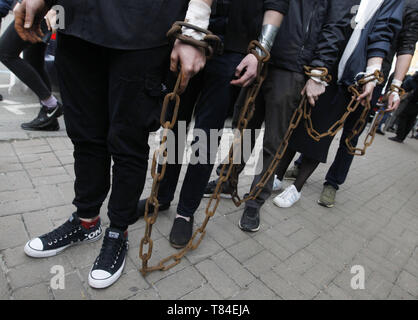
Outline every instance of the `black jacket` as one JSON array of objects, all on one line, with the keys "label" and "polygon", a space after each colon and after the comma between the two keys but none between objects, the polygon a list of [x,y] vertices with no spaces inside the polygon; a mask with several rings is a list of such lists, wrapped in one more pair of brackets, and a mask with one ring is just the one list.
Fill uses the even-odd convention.
[{"label": "black jacket", "polygon": [[166,36],[167,32],[176,20],[183,20],[189,0],[57,0],[48,0],[47,4],[58,4],[63,6],[65,10],[65,29],[59,31],[65,34],[77,37],[89,42],[106,47],[118,49],[130,50],[147,49],[161,46],[168,43]]},{"label": "black jacket", "polygon": [[416,43],[418,42],[418,0],[407,0],[405,3],[405,7],[403,17],[403,21],[402,28],[397,38],[393,39],[391,50],[389,54],[384,61],[383,66],[383,72],[386,78],[391,70],[393,60],[396,53],[398,56],[408,54],[414,55],[416,47]]},{"label": "black jacket", "polygon": [[228,51],[233,51],[241,53],[246,53],[250,41],[258,39],[261,29],[263,20],[264,12],[268,10],[272,10],[280,12],[286,15],[289,7],[289,1],[291,2],[295,0],[232,0],[230,5],[229,18],[225,36],[225,49]]},{"label": "black jacket", "polygon": [[296,72],[303,72],[303,66],[307,65],[321,67],[326,67],[331,71],[336,68],[337,63],[340,56],[350,35],[350,29],[351,21],[354,16],[351,10],[354,6],[359,4],[361,0],[291,0],[287,16],[283,22],[274,46],[272,53],[272,63],[277,67]]},{"label": "black jacket", "polygon": [[362,31],[359,41],[353,53],[348,60],[347,64],[341,79],[340,78],[340,83],[348,86],[354,83],[358,74],[365,71],[367,67],[367,62],[369,58],[377,57],[386,58],[390,51],[393,40],[397,37],[402,26],[402,20],[405,2],[404,0],[384,0],[383,3],[371,20],[370,20]]}]

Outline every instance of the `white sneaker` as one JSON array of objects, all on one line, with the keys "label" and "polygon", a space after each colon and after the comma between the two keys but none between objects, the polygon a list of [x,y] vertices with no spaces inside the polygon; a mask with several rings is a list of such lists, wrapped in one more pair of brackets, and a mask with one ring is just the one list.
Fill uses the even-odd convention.
[{"label": "white sneaker", "polygon": [[297,191],[296,187],[292,184],[292,185],[286,188],[281,194],[274,198],[273,203],[279,207],[284,208],[288,208],[293,206],[300,199],[301,195],[301,193]]},{"label": "white sneaker", "polygon": [[277,177],[277,175],[274,176],[273,189],[271,190],[276,191],[278,191],[282,189],[282,181],[280,181]]}]

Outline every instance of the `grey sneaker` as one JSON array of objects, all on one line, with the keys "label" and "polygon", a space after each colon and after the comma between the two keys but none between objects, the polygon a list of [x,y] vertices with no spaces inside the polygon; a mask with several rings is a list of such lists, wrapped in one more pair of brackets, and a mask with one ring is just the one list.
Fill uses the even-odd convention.
[{"label": "grey sneaker", "polygon": [[335,199],[337,190],[332,186],[330,185],[324,185],[324,187],[319,200],[318,199],[318,204],[319,204],[325,207],[330,208],[334,207],[335,203]]},{"label": "grey sneaker", "polygon": [[288,170],[286,172],[284,176],[284,180],[292,180],[292,181],[296,180],[297,177],[299,173],[299,169],[296,165],[294,166]]}]

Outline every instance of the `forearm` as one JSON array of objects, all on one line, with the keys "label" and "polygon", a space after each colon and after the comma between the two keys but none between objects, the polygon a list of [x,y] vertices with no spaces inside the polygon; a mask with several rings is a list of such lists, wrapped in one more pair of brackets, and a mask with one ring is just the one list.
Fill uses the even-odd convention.
[{"label": "forearm", "polygon": [[[186,14],[185,21],[186,22],[201,28],[202,29],[208,29],[211,12],[211,7],[213,0],[190,0],[188,10]],[[183,27],[182,31],[184,35],[188,36],[197,40],[204,40],[205,34],[189,28]]]},{"label": "forearm", "polygon": [[406,55],[402,55],[398,56],[396,64],[394,76],[394,80],[399,80],[401,84],[402,83],[410,67],[413,57],[413,55],[409,54],[404,54]]},{"label": "forearm", "polygon": [[[271,10],[267,10],[264,15],[263,26],[258,40],[261,45],[266,51],[270,52],[274,44],[280,26],[283,20],[283,14],[277,11]],[[256,50],[261,57],[265,54],[260,50]]]},{"label": "forearm", "polygon": [[283,20],[284,16],[283,14],[277,11],[271,10],[267,10],[264,15],[263,24],[264,25],[273,25],[279,28]]}]

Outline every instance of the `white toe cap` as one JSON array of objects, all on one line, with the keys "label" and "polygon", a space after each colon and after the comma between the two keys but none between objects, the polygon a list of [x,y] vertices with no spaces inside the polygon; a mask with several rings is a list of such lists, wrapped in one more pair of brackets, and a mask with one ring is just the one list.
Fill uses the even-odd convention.
[{"label": "white toe cap", "polygon": [[45,248],[43,248],[43,244],[40,238],[35,238],[28,242],[28,246],[33,249],[36,250],[41,251]]},{"label": "white toe cap", "polygon": [[91,278],[95,280],[103,280],[107,279],[111,277],[111,274],[109,272],[102,270],[93,270],[91,273]]}]

